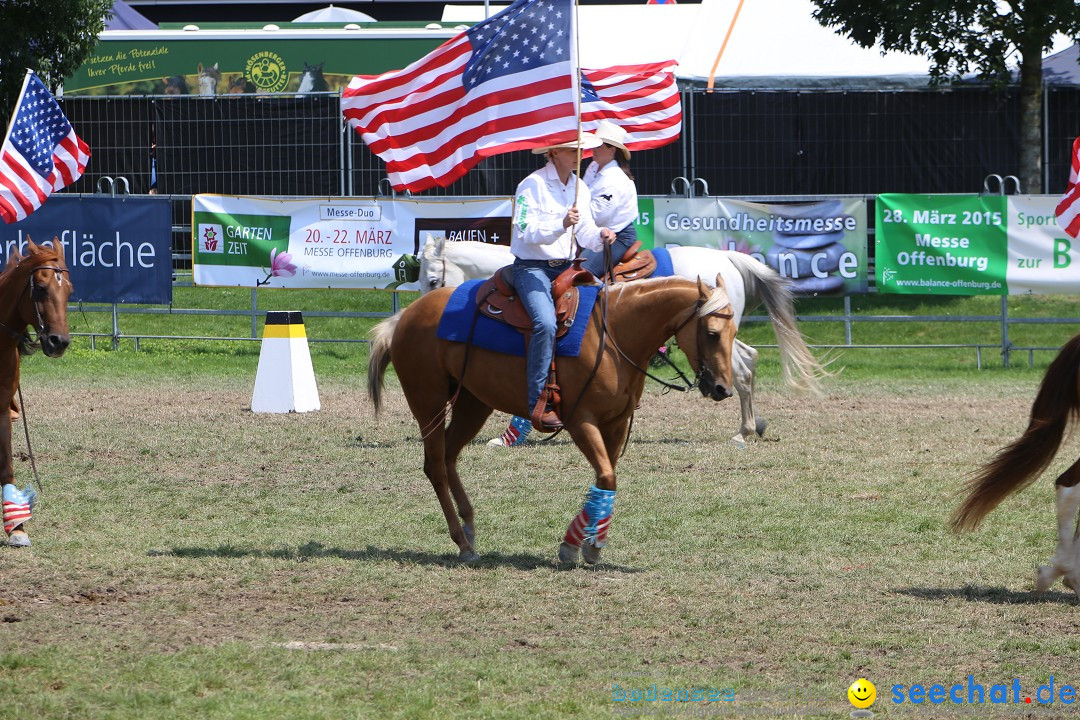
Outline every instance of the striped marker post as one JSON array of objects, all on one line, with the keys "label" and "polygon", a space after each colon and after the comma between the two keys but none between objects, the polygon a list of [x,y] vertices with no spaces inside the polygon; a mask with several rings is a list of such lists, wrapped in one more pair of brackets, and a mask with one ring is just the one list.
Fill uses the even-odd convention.
[{"label": "striped marker post", "polygon": [[256,381],[251,406],[253,412],[281,413],[296,412],[306,412],[321,409],[302,314],[298,311],[267,311]]}]

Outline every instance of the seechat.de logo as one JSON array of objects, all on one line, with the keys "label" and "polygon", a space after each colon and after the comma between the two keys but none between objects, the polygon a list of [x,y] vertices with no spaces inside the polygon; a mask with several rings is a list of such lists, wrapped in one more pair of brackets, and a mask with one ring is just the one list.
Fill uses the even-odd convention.
[{"label": "seechat.de logo", "polygon": [[847,693],[849,701],[857,709],[849,714],[853,718],[872,718],[874,713],[868,709],[872,706],[876,699],[876,687],[869,681],[864,678],[860,678],[849,686]]}]

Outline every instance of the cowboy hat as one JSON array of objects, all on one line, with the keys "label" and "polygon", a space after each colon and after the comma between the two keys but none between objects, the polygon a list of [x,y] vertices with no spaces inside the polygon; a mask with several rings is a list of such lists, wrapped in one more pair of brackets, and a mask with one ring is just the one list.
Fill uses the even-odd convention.
[{"label": "cowboy hat", "polygon": [[591,150],[603,144],[603,141],[594,134],[587,132],[582,132],[579,137],[579,142],[571,141],[533,149],[532,154],[544,154],[553,149],[565,148],[570,149],[578,149],[579,143],[582,150]]},{"label": "cowboy hat", "polygon": [[602,142],[613,146],[621,150],[625,159],[629,161],[631,156],[630,151],[626,148],[625,143],[627,136],[626,130],[620,126],[606,119],[600,121],[596,128],[593,132]]}]

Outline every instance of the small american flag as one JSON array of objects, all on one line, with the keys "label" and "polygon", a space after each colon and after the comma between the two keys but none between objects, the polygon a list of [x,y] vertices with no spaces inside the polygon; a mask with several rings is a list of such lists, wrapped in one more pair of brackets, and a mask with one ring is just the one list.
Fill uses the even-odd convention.
[{"label": "small american flag", "polygon": [[676,65],[675,60],[650,64],[618,66],[597,70],[582,69],[582,123],[585,130],[594,130],[600,120],[607,119],[624,128],[628,134],[625,144],[632,151],[654,148],[674,141],[680,136],[682,119],[680,94],[672,68]]},{"label": "small american flag", "polygon": [[342,95],[342,112],[372,151],[386,162],[389,179],[395,189],[417,191],[453,183],[486,156],[512,151],[541,147],[573,139],[577,134],[573,4],[570,0],[518,0],[504,10],[456,36],[405,69],[376,76],[355,76]]},{"label": "small american flag", "polygon": [[1070,175],[1068,187],[1064,196],[1057,206],[1056,213],[1058,222],[1068,235],[1074,239],[1080,237],[1080,136],[1074,140],[1072,149]]},{"label": "small american flag", "polygon": [[83,173],[90,155],[90,149],[77,135],[50,92],[32,71],[28,71],[6,138],[0,151],[0,216],[7,224],[22,220],[43,204],[51,193],[75,182]]}]

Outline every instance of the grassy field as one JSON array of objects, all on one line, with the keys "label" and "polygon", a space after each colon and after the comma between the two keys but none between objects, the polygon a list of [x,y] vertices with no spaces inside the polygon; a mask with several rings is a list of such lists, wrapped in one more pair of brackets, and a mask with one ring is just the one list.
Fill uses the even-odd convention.
[{"label": "grassy field", "polygon": [[[483,447],[506,420],[496,415],[462,458],[462,474],[477,510],[479,564],[462,568],[423,470],[417,429],[391,374],[386,412],[376,420],[365,394],[365,346],[318,344],[312,350],[323,409],[303,415],[256,416],[249,411],[259,343],[147,341],[139,353],[92,351],[81,341],[60,361],[35,355],[24,362],[23,391],[45,497],[30,528],[35,545],[27,551],[0,550],[0,718],[598,718],[638,711],[686,717],[844,717],[852,710],[845,689],[860,676],[877,684],[877,717],[1076,717],[1077,705],[1025,706],[1022,700],[1054,676],[1055,687],[1080,685],[1076,598],[1059,585],[1039,597],[1033,591],[1034,571],[1055,545],[1052,478],[1077,456],[1080,443],[1072,438],[1045,478],[992,513],[980,532],[956,537],[944,527],[965,476],[1021,431],[1049,353],[1038,354],[1035,367],[975,369],[972,350],[846,351],[823,399],[802,398],[779,387],[773,354],[763,350],[758,409],[771,421],[764,439],[741,451],[725,442],[737,425],[738,406],[648,388],[619,472],[620,488],[611,535],[600,567],[563,569],[554,560],[561,535],[579,507],[592,472],[565,438],[508,452]],[[1020,681],[1021,705],[894,705],[892,686],[967,684],[969,675],[986,688]],[[672,703],[615,701],[619,694],[653,686],[713,692],[729,700]],[[31,478],[20,425],[14,443],[19,486]],[[923,337],[974,336],[972,327],[926,324]],[[1071,328],[1045,328],[1047,344],[1064,342]],[[749,342],[770,343],[771,330],[746,328]],[[814,339],[833,330],[817,324],[803,329]],[[896,324],[872,331],[897,337]]]}]

